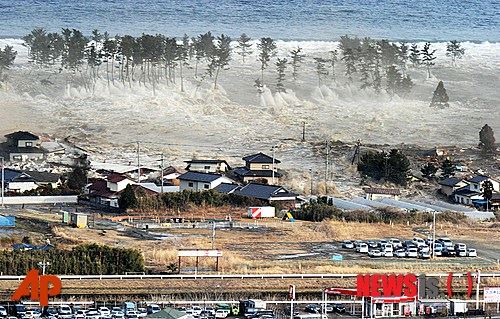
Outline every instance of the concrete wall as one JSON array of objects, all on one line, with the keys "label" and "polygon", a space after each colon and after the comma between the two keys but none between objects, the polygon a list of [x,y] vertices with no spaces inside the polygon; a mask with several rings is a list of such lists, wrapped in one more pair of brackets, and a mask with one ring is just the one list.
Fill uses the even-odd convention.
[{"label": "concrete wall", "polygon": [[69,195],[65,196],[9,196],[4,197],[4,205],[12,205],[33,204],[46,204],[69,203],[75,203],[76,205],[78,199],[76,195]]}]

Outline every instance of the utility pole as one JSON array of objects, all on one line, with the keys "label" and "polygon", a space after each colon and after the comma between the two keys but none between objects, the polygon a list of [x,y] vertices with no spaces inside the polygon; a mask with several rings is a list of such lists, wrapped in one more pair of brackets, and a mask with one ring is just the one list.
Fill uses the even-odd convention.
[{"label": "utility pole", "polygon": [[431,246],[432,252],[432,257],[434,260],[435,256],[435,248],[436,230],[436,212],[434,209],[433,214],[433,231],[432,248]]},{"label": "utility pole", "polygon": [[476,295],[476,309],[479,309],[480,297],[480,284],[481,272],[479,268],[477,271],[477,278]]},{"label": "utility pole", "polygon": [[161,157],[161,166],[160,164],[161,170],[161,194],[163,194],[164,190],[163,185],[164,187],[164,156],[162,152]]},{"label": "utility pole", "polygon": [[275,185],[275,147],[273,144],[272,149],[272,184]]},{"label": "utility pole", "polygon": [[325,184],[327,183],[329,171],[329,142],[327,139],[326,144],[326,159],[325,176]]},{"label": "utility pole", "polygon": [[1,161],[1,207],[4,208],[4,194],[5,184],[4,167],[5,161],[4,157],[0,157]]},{"label": "utility pole", "polygon": [[305,124],[306,124],[304,120],[302,123],[302,142],[305,142]]},{"label": "utility pole", "polygon": [[140,164],[140,143],[141,142],[137,141],[137,173],[138,171],[137,183],[140,183],[140,177],[141,173]]},{"label": "utility pole", "polygon": [[310,194],[312,197],[313,193],[313,177],[312,168],[308,171],[310,171]]},{"label": "utility pole", "polygon": [[38,266],[41,267],[42,267],[42,275],[45,275],[46,271],[46,267],[50,266],[50,262],[46,262],[44,258],[43,262],[38,262]]},{"label": "utility pole", "polygon": [[214,250],[215,244],[216,228],[215,221],[213,221],[212,234],[212,240],[211,247],[212,245],[212,250]]}]

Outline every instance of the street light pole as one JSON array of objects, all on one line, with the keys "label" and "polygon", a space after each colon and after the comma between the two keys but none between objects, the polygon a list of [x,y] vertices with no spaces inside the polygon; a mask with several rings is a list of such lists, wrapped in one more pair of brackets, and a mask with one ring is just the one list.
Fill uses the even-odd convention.
[{"label": "street light pole", "polygon": [[141,173],[140,164],[140,143],[141,142],[137,141],[137,170],[138,172],[137,183],[140,183],[140,177]]},{"label": "street light pole", "polygon": [[434,209],[433,214],[433,231],[432,248],[432,257],[434,260],[435,256],[435,246],[436,228],[436,212]]},{"label": "street light pole", "polygon": [[162,152],[161,157],[161,194],[163,194],[164,188],[163,190],[164,182],[164,156]]}]

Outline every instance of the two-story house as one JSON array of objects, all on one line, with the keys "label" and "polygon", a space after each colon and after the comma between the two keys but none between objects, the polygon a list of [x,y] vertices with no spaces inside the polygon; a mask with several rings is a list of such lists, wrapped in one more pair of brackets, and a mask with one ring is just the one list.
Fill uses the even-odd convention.
[{"label": "two-story house", "polygon": [[195,159],[188,161],[184,162],[188,164],[186,168],[187,171],[192,171],[208,173],[225,173],[231,169],[230,165],[224,160],[204,159]]},{"label": "two-story house", "polygon": [[197,172],[189,171],[177,177],[180,182],[180,191],[187,190],[198,191],[209,190],[214,188],[223,183],[227,183],[229,184],[234,183],[234,181],[220,174]]},{"label": "two-story house", "polygon": [[280,160],[267,155],[261,152],[241,158],[245,161],[245,166],[234,169],[234,173],[242,182],[258,181],[262,183],[268,184],[273,183],[277,183],[282,174],[278,173],[277,164],[281,163]]},{"label": "two-story house", "polygon": [[29,132],[23,131],[18,131],[4,136],[7,138],[7,144],[10,161],[18,161],[35,160],[39,160],[44,158],[45,153],[41,147],[40,149],[41,142],[39,137]]},{"label": "two-story house", "polygon": [[470,191],[482,192],[482,188],[485,181],[489,181],[491,182],[493,186],[493,190],[497,192],[500,190],[500,187],[499,182],[494,180],[487,176],[483,175],[477,175],[472,178],[467,180],[470,186]]},{"label": "two-story house", "polygon": [[463,187],[469,185],[461,179],[455,177],[452,177],[439,181],[440,188],[440,192],[445,195],[448,196],[452,196],[455,191]]},{"label": "two-story house", "polygon": [[452,195],[455,202],[462,204],[469,205],[474,205],[484,201],[483,192],[483,186],[485,181],[491,181],[493,188],[494,193],[499,191],[499,182],[487,176],[483,175],[477,175],[465,181],[461,181],[467,185],[465,185],[453,191]]}]

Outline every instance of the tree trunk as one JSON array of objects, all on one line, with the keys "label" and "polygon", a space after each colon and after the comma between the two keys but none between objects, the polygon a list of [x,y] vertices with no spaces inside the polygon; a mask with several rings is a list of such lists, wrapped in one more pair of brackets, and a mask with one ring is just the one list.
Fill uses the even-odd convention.
[{"label": "tree trunk", "polygon": [[180,74],[181,88],[181,92],[184,92],[183,77],[183,71],[182,64],[183,64],[181,60],[180,62]]},{"label": "tree trunk", "polygon": [[217,84],[220,68],[221,67],[217,67],[216,73],[215,76],[214,85],[214,89],[217,90]]}]

